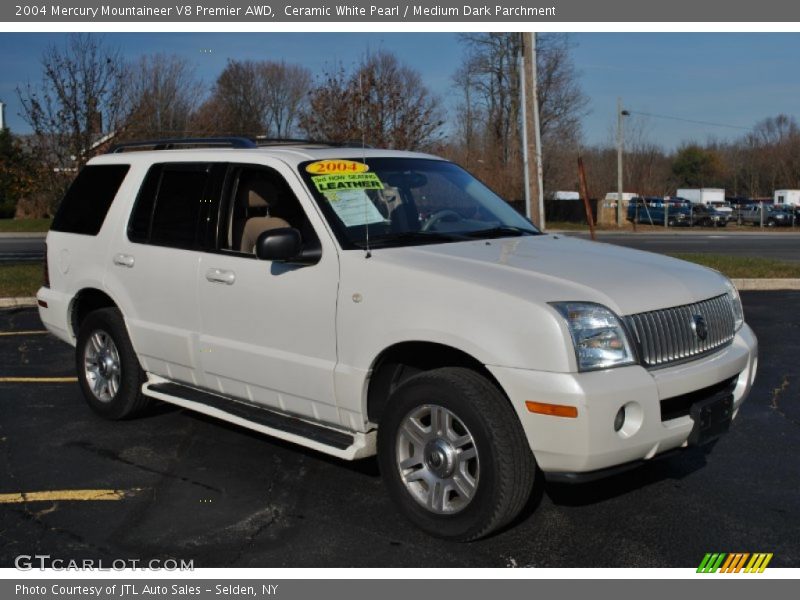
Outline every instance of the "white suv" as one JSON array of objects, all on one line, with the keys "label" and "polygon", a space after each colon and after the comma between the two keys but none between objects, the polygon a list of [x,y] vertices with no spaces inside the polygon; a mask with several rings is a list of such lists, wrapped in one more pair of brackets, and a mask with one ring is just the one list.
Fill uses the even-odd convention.
[{"label": "white suv", "polygon": [[582,481],[617,472],[673,450],[715,439],[726,430],[750,390],[756,371],[757,340],[745,322],[736,288],[718,272],[662,256],[541,233],[489,189],[453,163],[425,154],[308,143],[257,145],[249,140],[235,138],[131,144],[91,160],[78,176],[61,205],[47,239],[49,280],[38,292],[41,318],[50,331],[75,346],[79,381],[90,407],[104,416],[119,420],[141,411],[151,398],[165,401],[348,460],[376,455],[391,496],[408,519],[432,534],[455,540],[473,540],[508,524],[523,507],[536,480]]}]

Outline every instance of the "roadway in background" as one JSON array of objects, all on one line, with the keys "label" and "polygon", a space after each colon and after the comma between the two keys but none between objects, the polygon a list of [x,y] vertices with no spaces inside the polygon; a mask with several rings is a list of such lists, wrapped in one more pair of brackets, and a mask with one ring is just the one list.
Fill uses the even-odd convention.
[{"label": "roadway in background", "polygon": [[[642,232],[635,233],[597,232],[598,241],[661,254],[684,253],[707,253],[767,258],[787,261],[800,262],[800,232],[777,231],[764,233],[756,232],[735,232],[715,230],[708,230],[684,232],[671,231],[662,233]],[[589,232],[562,232],[567,235],[588,239]]]}]

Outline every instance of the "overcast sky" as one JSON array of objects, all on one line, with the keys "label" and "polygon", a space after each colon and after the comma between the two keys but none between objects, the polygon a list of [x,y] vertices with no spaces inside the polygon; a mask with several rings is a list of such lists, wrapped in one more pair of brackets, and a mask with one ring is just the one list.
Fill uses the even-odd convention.
[{"label": "overcast sky", "polygon": [[[800,81],[796,72],[800,61],[800,34],[694,33],[633,34],[627,33],[575,33],[570,36],[574,46],[572,54],[584,90],[590,100],[589,113],[583,120],[585,142],[589,145],[609,142],[616,124],[616,97],[622,97],[624,105],[645,128],[649,140],[670,149],[685,141],[704,141],[710,137],[725,139],[743,134],[759,120],[781,113],[800,116]],[[396,53],[406,63],[420,71],[427,86],[452,108],[457,100],[450,79],[459,66],[463,51],[454,33],[299,34],[295,33],[184,33],[102,34],[108,44],[119,47],[126,58],[133,59],[142,54],[160,52],[187,57],[195,67],[197,75],[210,87],[228,59],[272,59],[303,64],[316,73],[339,61],[347,66],[359,60],[366,50],[386,49]],[[7,124],[18,134],[29,131],[21,116],[15,86],[40,79],[39,59],[47,44],[64,44],[65,34],[46,33],[0,34],[0,101],[7,103]],[[676,119],[706,122],[692,123]]]}]

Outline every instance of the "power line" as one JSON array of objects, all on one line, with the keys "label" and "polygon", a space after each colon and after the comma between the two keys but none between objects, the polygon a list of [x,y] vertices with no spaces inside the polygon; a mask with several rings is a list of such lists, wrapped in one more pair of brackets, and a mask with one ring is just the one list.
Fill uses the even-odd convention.
[{"label": "power line", "polygon": [[711,122],[699,120],[695,120],[671,116],[655,114],[640,111],[630,110],[628,112],[632,114],[636,114],[656,118],[672,120],[704,125],[750,131],[752,128],[734,125]]}]

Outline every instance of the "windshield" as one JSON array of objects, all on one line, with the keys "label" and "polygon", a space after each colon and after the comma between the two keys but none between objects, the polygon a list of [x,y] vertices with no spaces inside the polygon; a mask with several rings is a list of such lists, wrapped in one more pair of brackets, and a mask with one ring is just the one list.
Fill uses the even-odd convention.
[{"label": "windshield", "polygon": [[463,169],[452,163],[440,160],[408,158],[370,158],[309,161],[300,165],[299,170],[334,231],[342,247],[346,249],[437,243],[539,234],[538,230],[501,198]]}]

